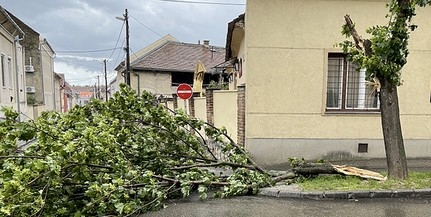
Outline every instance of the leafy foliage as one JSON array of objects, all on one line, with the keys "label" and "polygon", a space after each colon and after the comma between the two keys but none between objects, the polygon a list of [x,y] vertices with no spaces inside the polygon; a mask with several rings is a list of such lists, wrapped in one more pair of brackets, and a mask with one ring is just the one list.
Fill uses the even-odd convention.
[{"label": "leafy foliage", "polygon": [[[158,104],[152,95],[146,92],[139,96],[127,86],[123,85],[119,91],[107,102],[95,101],[83,107],[76,107],[67,113],[45,112],[35,121],[17,122],[18,113],[9,108],[3,108],[6,118],[0,121],[0,216],[99,216],[104,215],[135,216],[143,212],[162,208],[166,199],[174,197],[186,197],[193,191],[198,192],[202,198],[206,198],[208,190],[215,190],[215,196],[224,197],[258,192],[259,187],[271,185],[271,178],[251,160],[245,151],[226,136],[226,132],[192,118],[181,112],[171,113],[163,106]],[[216,158],[208,141],[216,142],[223,147],[219,151],[228,158],[223,162]],[[222,176],[215,173],[214,167],[234,170],[230,176]],[[18,141],[35,140],[27,148],[18,148]]]},{"label": "leafy foliage", "polygon": [[[406,0],[401,1],[397,0],[391,0],[387,7],[389,8],[389,12],[386,16],[389,20],[387,25],[383,26],[374,26],[366,30],[371,35],[370,42],[372,53],[364,52],[363,48],[359,47],[354,43],[348,40],[345,41],[339,44],[343,49],[345,53],[348,53],[351,60],[357,64],[361,68],[366,68],[366,80],[371,81],[376,75],[379,79],[389,81],[396,85],[400,85],[402,81],[401,78],[401,69],[407,62],[407,57],[409,53],[407,46],[410,32],[415,30],[418,26],[411,22],[412,18],[416,15],[415,11],[416,5],[425,6],[431,2],[428,0],[414,0],[410,1]],[[351,35],[350,29],[346,23],[342,29],[342,34],[349,38]]]}]

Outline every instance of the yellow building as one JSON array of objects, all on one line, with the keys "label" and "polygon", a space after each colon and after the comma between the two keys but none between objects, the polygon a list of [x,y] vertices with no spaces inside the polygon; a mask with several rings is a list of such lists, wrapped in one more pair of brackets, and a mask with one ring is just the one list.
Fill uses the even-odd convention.
[{"label": "yellow building", "polygon": [[[388,20],[384,18],[388,11],[385,5],[388,1],[379,0],[247,0],[246,15],[239,17],[229,24],[227,44],[228,54],[227,59],[236,58],[242,67],[240,72],[236,76],[238,85],[245,84],[246,88],[245,123],[245,146],[261,164],[273,164],[286,162],[288,157],[303,157],[310,159],[342,157],[384,158],[385,155],[377,96],[365,82],[363,71],[354,71],[355,67],[347,62],[341,50],[333,45],[346,40],[341,34],[341,28],[344,23],[344,15],[348,13],[356,24],[356,28],[364,38],[370,37],[365,32],[366,28],[375,25],[385,25]],[[428,38],[431,34],[431,8],[419,8],[413,22],[420,27],[411,34],[409,46],[410,52],[407,63],[402,72],[403,85],[399,87],[399,95],[402,126],[407,157],[431,157],[431,113],[430,92],[431,70],[431,42]]]},{"label": "yellow building", "polygon": [[[12,107],[18,111],[28,115],[26,108],[25,84],[24,63],[23,59],[24,53],[23,45],[19,42],[24,38],[24,33],[22,30],[11,17],[11,16],[4,8],[0,6],[0,20],[2,20],[0,24],[0,107],[6,106],[8,107]],[[24,119],[24,115],[20,115],[20,119]],[[0,111],[0,117],[5,116]]]}]

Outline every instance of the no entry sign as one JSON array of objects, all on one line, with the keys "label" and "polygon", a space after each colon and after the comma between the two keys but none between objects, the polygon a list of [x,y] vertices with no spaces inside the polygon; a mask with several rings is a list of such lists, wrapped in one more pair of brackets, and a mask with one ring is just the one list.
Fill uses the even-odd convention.
[{"label": "no entry sign", "polygon": [[186,100],[191,98],[193,94],[193,91],[191,86],[187,84],[184,83],[179,85],[176,92],[178,97],[181,99]]}]

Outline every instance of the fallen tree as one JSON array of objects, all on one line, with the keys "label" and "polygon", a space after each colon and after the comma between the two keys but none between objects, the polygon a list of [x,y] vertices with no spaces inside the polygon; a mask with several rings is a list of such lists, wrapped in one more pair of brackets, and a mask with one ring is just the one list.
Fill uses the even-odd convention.
[{"label": "fallen tree", "polygon": [[[69,113],[45,112],[35,121],[17,122],[18,113],[9,108],[3,108],[6,118],[0,121],[0,197],[0,216],[69,216],[98,215],[135,216],[146,211],[162,208],[166,199],[177,197],[186,197],[193,191],[197,191],[203,199],[209,189],[215,192],[215,196],[222,197],[252,193],[257,193],[258,189],[272,184],[272,177],[253,161],[246,152],[229,138],[224,129],[219,129],[179,112],[172,113],[163,106],[158,104],[150,93],[139,95],[125,85],[107,103],[94,100],[88,105],[74,108]],[[219,175],[214,168],[233,171],[227,175]],[[32,143],[20,148],[18,141],[33,141]]]},{"label": "fallen tree", "polygon": [[[333,169],[328,171],[297,167],[282,175],[270,174],[254,162],[246,151],[235,143],[227,134],[226,130],[217,128],[179,112],[170,111],[158,103],[150,93],[138,95],[127,86],[122,86],[121,91],[116,93],[107,103],[95,100],[87,106],[73,108],[69,113],[45,112],[35,121],[17,122],[18,113],[9,108],[3,108],[6,118],[0,121],[0,212],[2,216],[99,216],[104,215],[127,216],[136,216],[144,212],[163,208],[167,198],[186,197],[192,192],[198,192],[201,198],[206,198],[209,190],[217,197],[226,197],[235,195],[256,194],[260,188],[272,185],[277,182],[303,175],[337,172]],[[21,145],[17,141],[30,141]]]}]

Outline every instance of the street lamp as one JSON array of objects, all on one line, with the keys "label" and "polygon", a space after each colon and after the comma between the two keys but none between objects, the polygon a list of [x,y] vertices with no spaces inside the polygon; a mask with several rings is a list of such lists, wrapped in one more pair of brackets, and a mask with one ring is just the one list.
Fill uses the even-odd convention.
[{"label": "street lamp", "polygon": [[126,84],[130,86],[130,55],[129,38],[129,30],[128,15],[128,11],[129,10],[125,9],[125,14],[123,14],[123,17],[117,17],[115,18],[124,21],[125,21],[126,27],[126,48],[125,46],[126,54],[126,67],[125,80]]}]

